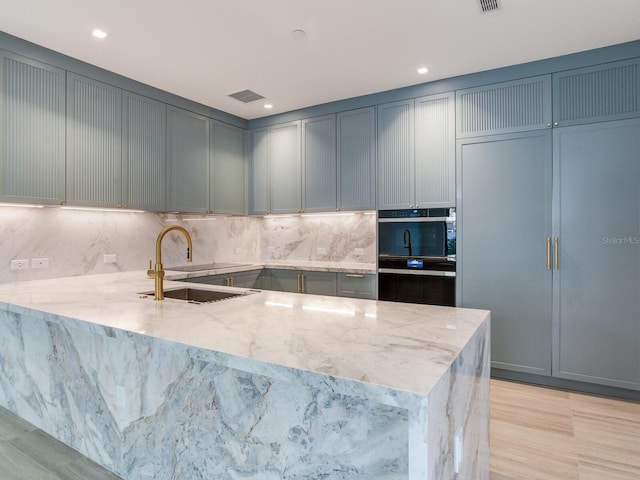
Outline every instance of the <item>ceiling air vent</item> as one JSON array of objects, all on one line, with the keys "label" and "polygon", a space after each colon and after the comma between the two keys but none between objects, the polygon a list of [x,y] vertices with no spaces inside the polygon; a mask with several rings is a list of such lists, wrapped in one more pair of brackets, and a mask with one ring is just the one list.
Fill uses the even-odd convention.
[{"label": "ceiling air vent", "polygon": [[479,0],[480,6],[483,13],[486,13],[498,10],[501,8],[498,0]]},{"label": "ceiling air vent", "polygon": [[244,90],[228,95],[229,96],[244,103],[249,103],[266,98],[250,90]]}]

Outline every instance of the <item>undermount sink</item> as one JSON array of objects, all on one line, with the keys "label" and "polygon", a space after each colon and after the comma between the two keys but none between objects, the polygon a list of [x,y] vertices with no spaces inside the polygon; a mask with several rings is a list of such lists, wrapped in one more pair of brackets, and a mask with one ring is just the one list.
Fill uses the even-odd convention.
[{"label": "undermount sink", "polygon": [[169,267],[165,268],[165,270],[172,271],[180,271],[189,272],[220,269],[226,268],[239,267],[248,265],[249,264],[227,263],[210,263],[212,264],[188,265]]},{"label": "undermount sink", "polygon": [[[239,293],[231,292],[200,289],[186,287],[177,289],[165,290],[163,297],[188,301],[194,303],[208,303],[215,302],[239,296],[243,296],[253,292],[245,292]],[[154,292],[147,292],[142,295],[154,296]]]}]

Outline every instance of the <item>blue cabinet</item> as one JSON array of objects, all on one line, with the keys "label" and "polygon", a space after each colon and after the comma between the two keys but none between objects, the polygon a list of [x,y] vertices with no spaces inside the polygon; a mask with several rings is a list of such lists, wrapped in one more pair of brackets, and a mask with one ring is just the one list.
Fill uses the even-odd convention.
[{"label": "blue cabinet", "polygon": [[378,106],[378,209],[419,208],[442,208],[455,206],[455,147],[454,96],[452,92],[392,103]]},{"label": "blue cabinet", "polygon": [[166,105],[147,98],[124,91],[123,100],[122,145],[122,176],[123,180],[122,201],[122,207],[154,211],[164,211],[166,207],[166,175],[167,169],[166,140]]},{"label": "blue cabinet", "polygon": [[121,197],[122,191],[121,149],[122,123],[122,91],[109,85],[70,73],[67,76],[67,150],[66,183],[67,204],[96,207],[118,207],[122,205]]},{"label": "blue cabinet", "polygon": [[167,207],[169,211],[207,213],[209,209],[209,140],[210,136],[209,127],[209,119],[198,114],[170,106],[167,109],[168,124],[167,131],[168,174],[168,196]]},{"label": "blue cabinet", "polygon": [[640,59],[635,59],[562,72],[553,75],[553,114],[554,126],[566,126],[638,117],[640,116]]},{"label": "blue cabinet", "polygon": [[337,209],[337,170],[336,147],[336,115],[329,115],[302,120],[302,212],[334,211]]},{"label": "blue cabinet", "polygon": [[270,213],[270,204],[269,163],[269,155],[270,131],[268,127],[266,128],[256,129],[250,132],[250,152],[249,175],[249,214],[265,214]]},{"label": "blue cabinet", "polygon": [[640,389],[640,118],[554,129],[554,240],[559,255],[554,268],[554,323],[553,368],[554,376],[636,390]]},{"label": "blue cabinet", "polygon": [[376,150],[375,109],[372,107],[337,113],[337,194],[338,210],[352,211],[359,210],[375,210]]},{"label": "blue cabinet", "polygon": [[415,173],[414,177],[415,193],[414,204],[424,208],[444,208],[455,207],[456,203],[455,180],[455,96],[452,92],[447,94],[429,96],[415,99]]},{"label": "blue cabinet", "polygon": [[492,367],[542,375],[551,375],[551,350],[552,276],[550,253],[552,230],[551,206],[552,180],[552,130],[537,131],[462,140],[458,144],[460,199],[457,209],[457,304],[462,307],[490,309],[492,326],[491,353]]},{"label": "blue cabinet", "polygon": [[271,213],[296,213],[301,211],[301,168],[301,121],[295,121],[270,127],[269,153],[268,160],[269,165],[270,209]]},{"label": "blue cabinet", "polygon": [[457,139],[479,136],[527,131],[552,127],[551,102],[551,75],[544,75],[462,90],[456,92],[456,135]]},{"label": "blue cabinet", "polygon": [[337,276],[335,272],[312,271],[305,271],[285,269],[268,269],[271,283],[270,290],[298,293],[302,293],[333,296],[337,296]]},{"label": "blue cabinet", "polygon": [[413,181],[415,174],[414,110],[414,99],[379,105],[377,109],[378,177],[378,209],[390,209],[413,208],[415,204],[415,190]]},{"label": "blue cabinet", "polygon": [[6,202],[19,202],[57,205],[65,201],[65,71],[12,54],[0,53],[0,140],[0,200]]},{"label": "blue cabinet", "polygon": [[249,213],[254,214],[283,213],[299,213],[302,208],[302,184],[301,141],[301,121],[295,121],[289,123],[253,130],[251,134],[251,150],[249,180],[250,191],[249,198]]},{"label": "blue cabinet", "polygon": [[376,275],[371,274],[346,273],[342,272],[337,274],[337,282],[338,296],[345,297],[371,299],[376,299]]},{"label": "blue cabinet", "polygon": [[210,170],[211,174],[210,185],[210,211],[217,213],[232,214],[246,214],[246,193],[246,130],[211,119],[211,163]]}]

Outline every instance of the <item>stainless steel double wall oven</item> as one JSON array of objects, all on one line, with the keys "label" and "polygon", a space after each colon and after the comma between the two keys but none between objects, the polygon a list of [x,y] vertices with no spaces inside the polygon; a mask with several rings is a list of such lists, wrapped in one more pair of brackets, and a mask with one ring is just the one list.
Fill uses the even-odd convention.
[{"label": "stainless steel double wall oven", "polygon": [[455,209],[404,209],[378,211],[378,299],[382,300],[451,306],[455,306],[455,288],[456,266],[455,254],[456,232]]}]

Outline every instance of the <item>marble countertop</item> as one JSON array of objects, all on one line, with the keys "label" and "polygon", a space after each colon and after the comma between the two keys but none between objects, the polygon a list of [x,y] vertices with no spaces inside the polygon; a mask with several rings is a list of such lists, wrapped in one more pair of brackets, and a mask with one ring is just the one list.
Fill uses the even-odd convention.
[{"label": "marble countertop", "polygon": [[[476,331],[490,315],[488,311],[265,291],[261,291],[210,304],[196,304],[170,299],[160,302],[140,293],[153,291],[154,281],[140,271],[0,284],[0,308],[19,313],[42,315],[64,321],[69,318],[146,335],[259,362],[283,366],[421,395],[428,394]],[[205,289],[249,292],[244,288],[203,286]],[[184,286],[183,282],[165,280],[165,289]]]},{"label": "marble countertop", "polygon": [[[366,274],[376,274],[376,264],[362,263],[328,262],[308,261],[280,262],[260,263],[239,263],[233,264],[229,263],[211,264],[202,265],[201,269],[190,271],[175,270],[174,266],[165,267],[167,278],[172,279],[180,279],[211,275],[239,272],[265,268],[274,269],[287,269],[305,271],[321,271],[345,273]],[[183,266],[190,270],[199,266],[187,264]]]}]

